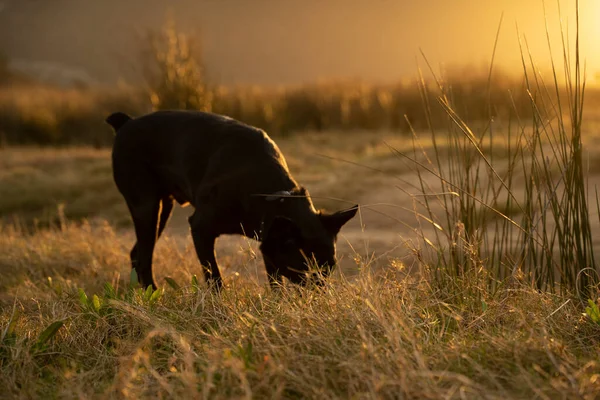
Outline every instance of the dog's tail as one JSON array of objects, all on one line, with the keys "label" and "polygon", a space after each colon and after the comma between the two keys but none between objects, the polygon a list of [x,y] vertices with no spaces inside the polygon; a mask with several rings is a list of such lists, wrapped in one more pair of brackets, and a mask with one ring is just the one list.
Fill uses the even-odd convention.
[{"label": "dog's tail", "polygon": [[131,117],[126,114],[122,112],[116,112],[108,116],[105,121],[112,126],[116,133],[123,125],[124,125],[133,118],[131,118]]}]

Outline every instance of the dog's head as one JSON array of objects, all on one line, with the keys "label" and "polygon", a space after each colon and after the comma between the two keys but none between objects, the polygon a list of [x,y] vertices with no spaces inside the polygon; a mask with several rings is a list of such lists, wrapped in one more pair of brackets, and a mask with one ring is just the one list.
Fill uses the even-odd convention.
[{"label": "dog's head", "polygon": [[276,216],[271,222],[263,237],[260,248],[268,271],[276,271],[287,278],[292,282],[298,284],[305,284],[311,281],[321,283],[320,278],[328,276],[336,264],[336,241],[337,235],[343,225],[356,215],[359,206],[355,206],[348,209],[332,213],[314,212],[309,219],[317,219],[309,222],[312,229],[306,229],[307,222],[302,218],[294,219],[281,216]]}]

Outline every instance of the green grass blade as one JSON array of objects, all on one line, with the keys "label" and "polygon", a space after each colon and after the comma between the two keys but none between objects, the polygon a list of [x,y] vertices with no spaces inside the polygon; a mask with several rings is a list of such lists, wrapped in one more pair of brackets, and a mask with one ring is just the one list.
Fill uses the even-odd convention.
[{"label": "green grass blade", "polygon": [[50,325],[41,333],[36,342],[34,346],[35,349],[42,349],[45,344],[57,334],[60,328],[64,325],[64,321],[56,321]]},{"label": "green grass blade", "polygon": [[175,280],[170,277],[165,277],[165,280],[170,287],[175,290],[180,290],[180,287]]}]

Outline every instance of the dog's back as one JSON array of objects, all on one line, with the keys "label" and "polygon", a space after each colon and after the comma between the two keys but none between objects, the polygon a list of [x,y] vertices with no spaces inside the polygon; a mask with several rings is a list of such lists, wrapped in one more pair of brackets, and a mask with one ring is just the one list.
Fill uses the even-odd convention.
[{"label": "dog's back", "polygon": [[173,196],[181,203],[192,202],[193,198],[219,186],[221,193],[239,197],[253,193],[268,193],[279,190],[283,186],[288,190],[296,187],[283,156],[275,143],[261,130],[227,117],[203,112],[183,111],[159,111],[133,119],[122,113],[114,113],[106,121],[113,126],[117,132],[113,149],[113,167],[115,180],[121,191],[131,190],[130,180],[145,175],[151,175],[153,180],[160,184],[160,190]]},{"label": "dog's back", "polygon": [[[177,150],[177,155],[181,155],[179,146],[193,150],[193,157],[210,155],[216,151],[218,147],[234,142],[238,144],[239,154],[231,155],[242,157],[246,153],[245,149],[257,151],[264,150],[279,153],[275,145],[262,130],[252,127],[230,118],[209,113],[188,111],[159,111],[133,119],[122,113],[114,113],[105,120],[114,127],[117,134],[114,146],[116,151],[137,150],[146,151],[150,153],[159,152],[159,156],[164,158],[165,153],[172,149]],[[153,154],[145,153],[145,157]]]}]

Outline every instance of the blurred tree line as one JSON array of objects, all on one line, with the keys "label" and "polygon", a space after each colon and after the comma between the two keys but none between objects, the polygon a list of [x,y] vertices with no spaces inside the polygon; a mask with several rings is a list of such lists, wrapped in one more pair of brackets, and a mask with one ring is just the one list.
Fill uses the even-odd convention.
[{"label": "blurred tree line", "polygon": [[439,81],[417,79],[386,85],[371,85],[357,81],[336,81],[281,88],[241,87],[226,87],[213,84],[208,80],[198,37],[178,32],[172,18],[161,29],[148,31],[142,38],[137,62],[144,82],[142,87],[97,88],[81,86],[68,89],[28,82],[13,83],[6,58],[0,55],[0,144],[79,145],[108,146],[112,144],[112,133],[103,121],[105,116],[115,111],[127,112],[135,116],[159,109],[182,109],[211,111],[229,116],[264,129],[274,136],[309,131],[325,132],[332,130],[389,131],[407,135],[411,129],[419,130],[448,125],[448,116],[436,98],[442,93],[450,94],[453,107],[466,121],[487,121],[491,118],[504,119],[517,115],[521,118],[532,117],[531,105],[522,81],[498,70],[489,79],[487,70],[470,67],[448,68]]}]

